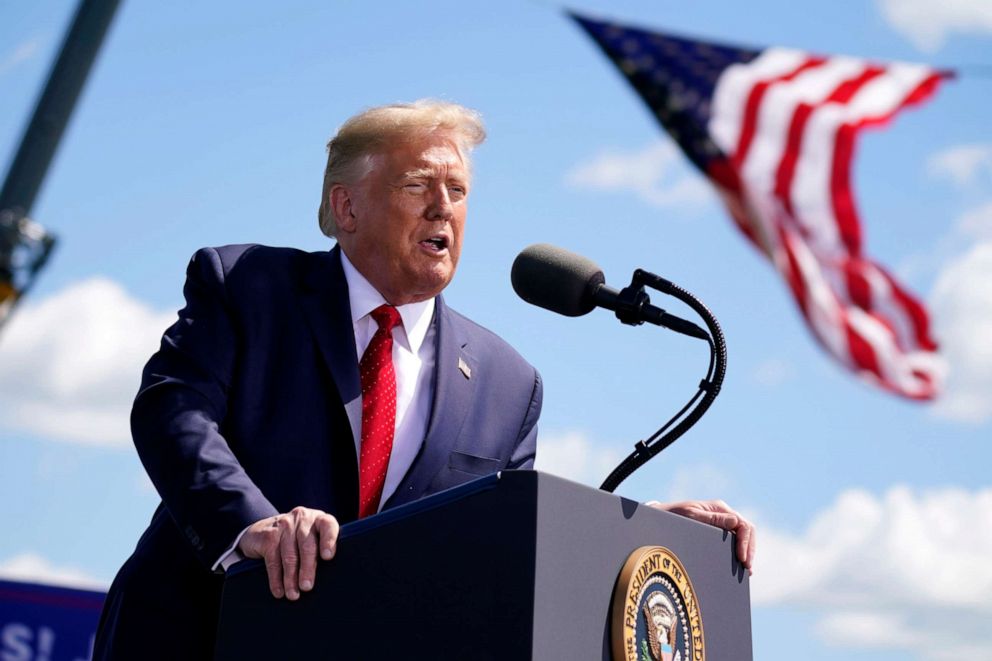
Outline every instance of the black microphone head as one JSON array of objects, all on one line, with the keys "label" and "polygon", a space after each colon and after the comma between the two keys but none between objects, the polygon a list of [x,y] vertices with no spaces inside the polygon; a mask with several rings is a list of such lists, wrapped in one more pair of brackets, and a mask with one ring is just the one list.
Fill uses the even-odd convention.
[{"label": "black microphone head", "polygon": [[514,261],[511,271],[511,282],[516,293],[527,302],[566,316],[578,316],[586,314],[595,307],[594,296],[596,289],[606,281],[601,269],[589,259],[550,244],[534,244],[523,250]]}]

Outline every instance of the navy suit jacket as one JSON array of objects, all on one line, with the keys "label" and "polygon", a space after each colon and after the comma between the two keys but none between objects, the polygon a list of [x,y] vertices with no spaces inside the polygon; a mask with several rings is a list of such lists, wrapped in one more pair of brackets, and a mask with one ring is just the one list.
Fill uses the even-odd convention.
[{"label": "navy suit jacket", "polygon": [[[292,249],[247,245],[198,250],[188,267],[184,307],[145,368],[130,422],[138,454],[162,498],[149,526],[112,585],[100,623],[94,658],[208,658],[212,652],[223,577],[209,569],[244,528],[256,521],[299,505],[325,510],[344,523],[357,518],[358,468],[354,437],[343,405],[360,396],[360,381],[347,288],[338,251],[307,253]],[[540,375],[500,338],[448,308],[438,296],[434,318],[437,345],[433,405],[424,442],[409,471],[383,508],[391,508],[504,468],[532,468],[542,391]]]}]

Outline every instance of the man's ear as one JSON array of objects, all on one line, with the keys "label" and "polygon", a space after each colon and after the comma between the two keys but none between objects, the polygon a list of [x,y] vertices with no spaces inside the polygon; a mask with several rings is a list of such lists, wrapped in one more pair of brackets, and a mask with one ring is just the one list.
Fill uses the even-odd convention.
[{"label": "man's ear", "polygon": [[334,184],[329,194],[330,198],[330,204],[336,220],[338,231],[349,233],[354,232],[357,225],[353,193],[343,184]]}]

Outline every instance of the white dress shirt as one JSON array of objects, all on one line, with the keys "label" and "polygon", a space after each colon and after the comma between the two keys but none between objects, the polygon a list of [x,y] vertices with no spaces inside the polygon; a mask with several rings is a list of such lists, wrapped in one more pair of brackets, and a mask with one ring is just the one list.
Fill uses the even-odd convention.
[{"label": "white dress shirt", "polygon": [[[435,339],[436,330],[432,323],[435,306],[435,298],[426,301],[397,306],[403,324],[393,329],[393,364],[397,382],[396,423],[393,445],[379,507],[383,505],[394,492],[416,458],[425,437],[433,398],[436,354]],[[387,302],[382,296],[351,263],[342,251],[341,261],[348,286],[357,357],[363,355],[378,327],[370,312]],[[360,457],[361,431],[361,395],[354,400],[345,404],[356,445],[356,457]]]},{"label": "white dress shirt", "polygon": [[[435,298],[425,301],[396,307],[403,323],[393,329],[393,363],[397,383],[396,428],[379,510],[394,492],[414,461],[424,440],[433,399],[436,354],[435,339],[436,330],[432,322],[435,306]],[[342,251],[340,255],[349,293],[351,315],[356,346],[356,354],[360,360],[378,327],[370,312],[387,302],[384,298],[352,264]],[[362,401],[360,393],[357,398],[344,404],[354,438],[356,457],[360,457]],[[246,531],[246,526],[214,565],[212,570],[225,569],[244,558],[236,548]]]}]

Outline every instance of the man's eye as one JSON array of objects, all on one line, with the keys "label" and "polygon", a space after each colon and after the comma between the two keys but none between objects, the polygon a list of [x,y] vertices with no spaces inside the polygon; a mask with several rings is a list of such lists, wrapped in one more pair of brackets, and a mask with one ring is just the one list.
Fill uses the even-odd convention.
[{"label": "man's eye", "polygon": [[415,182],[409,183],[404,185],[404,189],[413,192],[417,192],[423,190],[425,187],[424,183]]}]

